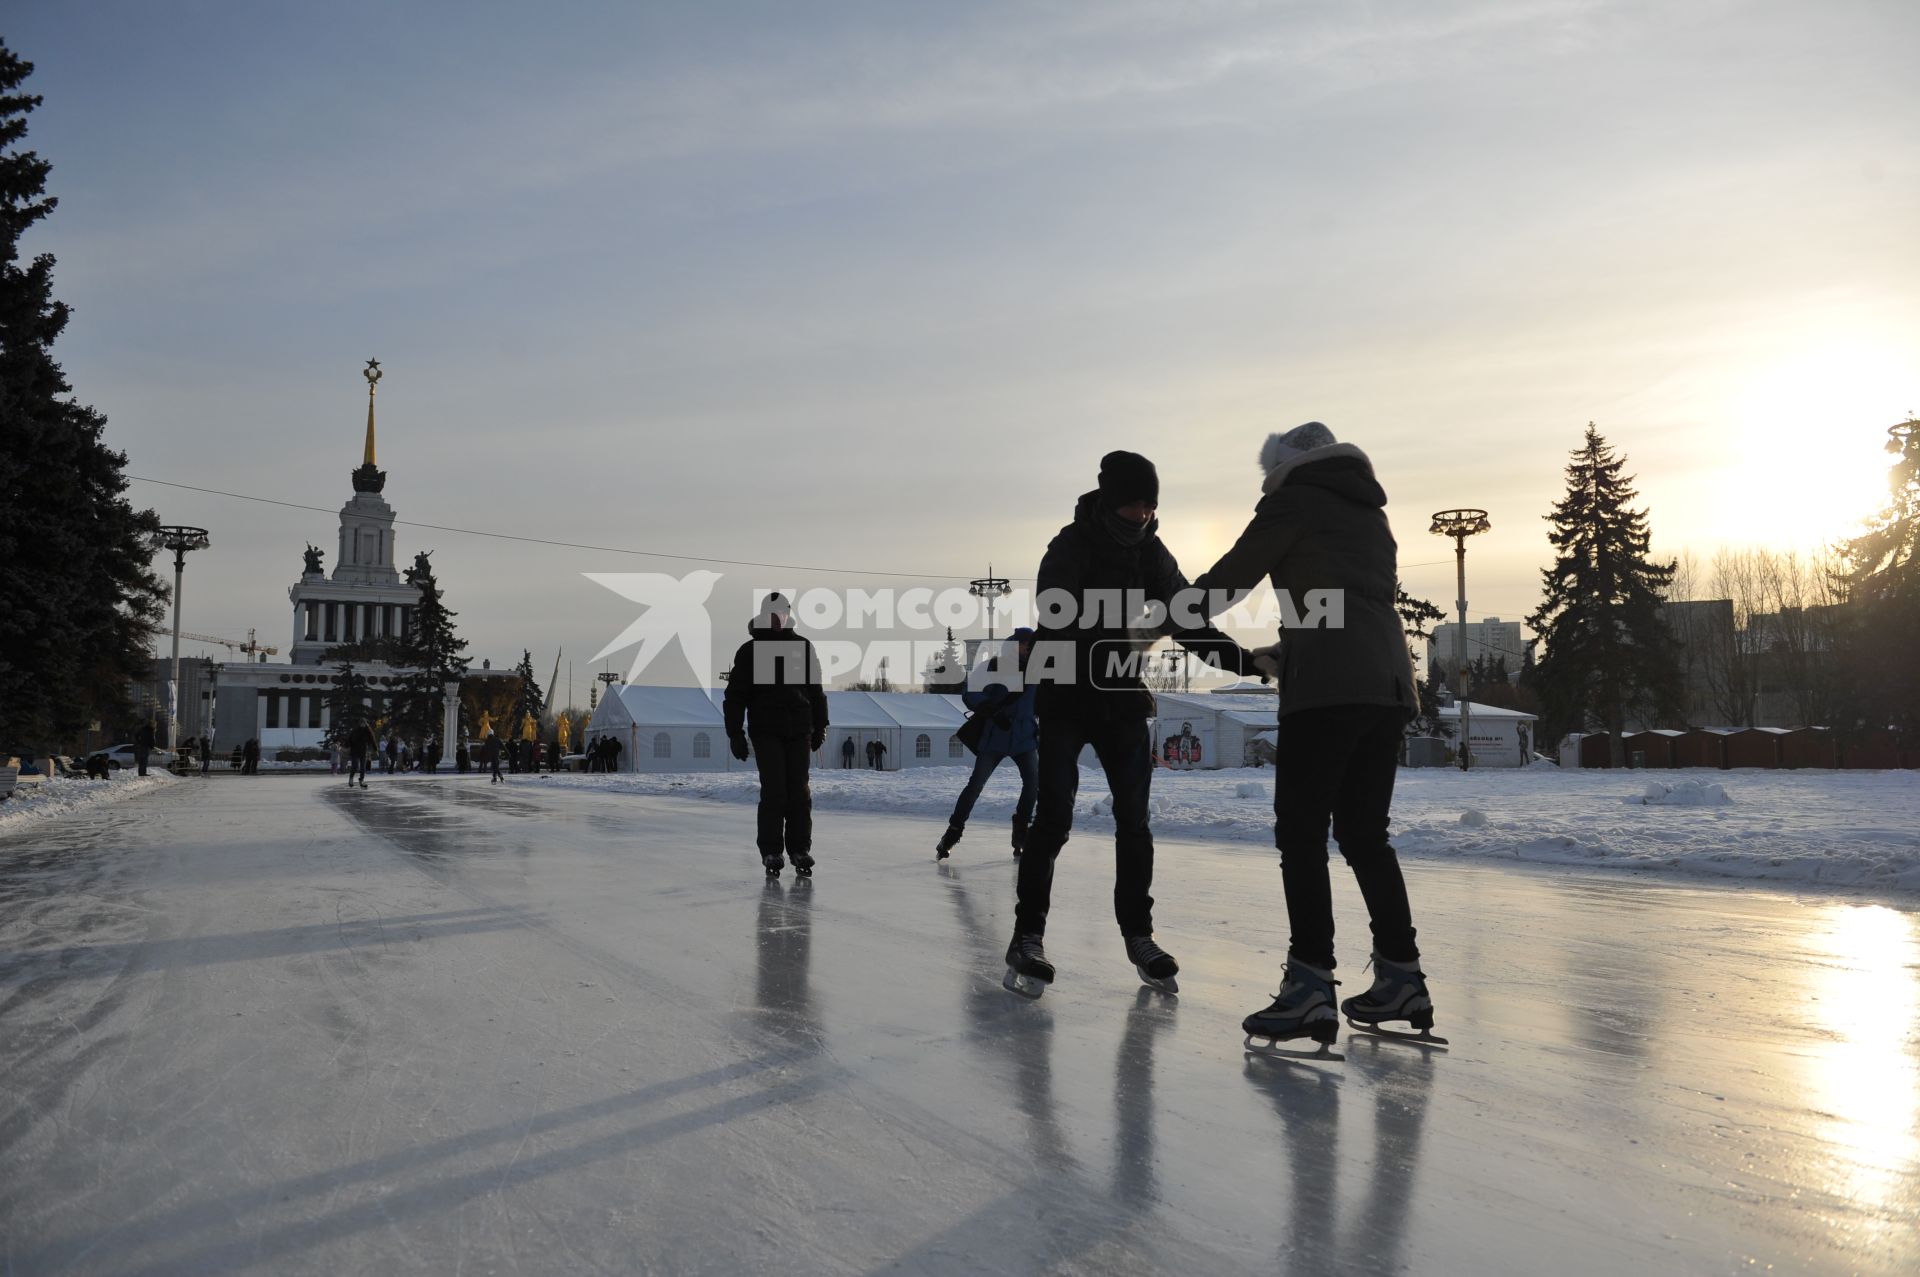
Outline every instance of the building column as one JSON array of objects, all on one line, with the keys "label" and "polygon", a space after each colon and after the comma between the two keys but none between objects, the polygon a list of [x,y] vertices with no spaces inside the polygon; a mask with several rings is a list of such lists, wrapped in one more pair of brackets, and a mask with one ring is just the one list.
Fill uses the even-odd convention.
[{"label": "building column", "polygon": [[257,695],[255,731],[251,734],[256,740],[265,738],[268,698],[273,693],[263,688]]}]

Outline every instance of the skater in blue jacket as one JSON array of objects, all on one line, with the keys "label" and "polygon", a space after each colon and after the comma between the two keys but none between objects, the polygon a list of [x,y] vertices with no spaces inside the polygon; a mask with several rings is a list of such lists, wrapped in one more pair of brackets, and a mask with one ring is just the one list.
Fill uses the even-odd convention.
[{"label": "skater in blue jacket", "polygon": [[1033,646],[1034,632],[1025,627],[1015,630],[997,655],[971,672],[962,701],[983,722],[975,749],[976,762],[970,779],[958,797],[947,828],[936,848],[936,859],[944,860],[963,836],[968,818],[983,788],[1000,763],[1011,758],[1023,782],[1012,821],[1011,841],[1013,857],[1021,857],[1035,801],[1038,749],[1035,703],[1037,688],[1022,677]]}]

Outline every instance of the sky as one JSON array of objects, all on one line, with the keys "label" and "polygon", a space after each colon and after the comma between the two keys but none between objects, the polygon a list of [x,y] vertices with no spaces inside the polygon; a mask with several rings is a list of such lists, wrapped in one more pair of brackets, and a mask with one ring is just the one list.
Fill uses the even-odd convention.
[{"label": "sky", "polygon": [[[1148,454],[1162,474],[1161,535],[1192,576],[1232,544],[1258,497],[1264,435],[1316,418],[1368,452],[1385,487],[1407,587],[1452,611],[1452,547],[1426,530],[1435,509],[1482,506],[1494,525],[1469,548],[1469,614],[1520,618],[1538,604],[1548,510],[1589,420],[1628,457],[1661,552],[1753,545],[1802,548],[1842,534],[1884,496],[1886,429],[1920,407],[1920,95],[1911,73],[1920,8],[1904,2],[1480,0],[1466,3],[676,4],[633,6],[62,4],[24,0],[0,32],[35,68],[29,145],[50,161],[58,209],[24,244],[57,257],[56,292],[75,312],[55,354],[137,476],[322,508],[304,511],[136,482],[134,499],[213,536],[187,569],[185,629],[287,644],[302,547],[332,547],[365,427],[364,361],[381,359],[379,457],[400,519],[608,548],[576,549],[401,526],[400,559],[427,548],[475,658],[571,662],[581,704],[592,658],[638,611],[584,573],[722,571],[711,602],[721,632],[749,615],[748,589],[945,586],[985,571],[1025,579],[1112,447]],[[779,571],[611,551],[802,565]]]}]

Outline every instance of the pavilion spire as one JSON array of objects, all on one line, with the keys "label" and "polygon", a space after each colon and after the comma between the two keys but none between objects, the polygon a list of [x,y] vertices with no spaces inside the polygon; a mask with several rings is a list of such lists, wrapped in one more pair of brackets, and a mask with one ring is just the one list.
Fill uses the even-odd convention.
[{"label": "pavilion spire", "polygon": [[376,466],[375,392],[382,373],[377,359],[370,359],[363,374],[368,381],[369,400],[363,463],[368,466]]},{"label": "pavilion spire", "polygon": [[363,372],[368,385],[369,398],[366,431],[362,465],[352,473],[356,493],[379,493],[384,485],[385,474],[377,468],[375,409],[376,386],[382,375],[378,359],[369,359]]}]

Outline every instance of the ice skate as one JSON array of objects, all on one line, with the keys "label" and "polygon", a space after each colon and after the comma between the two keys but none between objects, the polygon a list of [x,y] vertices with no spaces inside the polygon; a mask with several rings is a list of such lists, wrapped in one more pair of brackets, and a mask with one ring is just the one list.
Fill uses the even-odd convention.
[{"label": "ice skate", "polygon": [[806,851],[790,853],[790,860],[797,876],[801,878],[810,878],[815,864],[814,858]]},{"label": "ice skate", "polygon": [[936,845],[936,860],[947,860],[950,851],[961,839],[964,829],[960,826],[950,824]]},{"label": "ice skate", "polygon": [[[1384,958],[1376,953],[1371,960],[1376,975],[1373,984],[1365,993],[1343,1000],[1341,1010],[1351,1027],[1365,1033],[1424,1046],[1447,1047],[1447,1039],[1435,1036],[1431,1031],[1434,1021],[1433,1008],[1423,974],[1416,963],[1404,963]],[[1406,1021],[1415,1031],[1411,1032],[1381,1027],[1391,1021]]]},{"label": "ice skate", "polygon": [[1179,969],[1177,961],[1154,942],[1151,934],[1124,937],[1128,959],[1135,965],[1142,981],[1148,986],[1168,994],[1178,994],[1178,986],[1175,977]]},{"label": "ice skate", "polygon": [[780,876],[785,862],[783,856],[763,856],[762,861],[768,880],[777,880]]},{"label": "ice skate", "polygon": [[[1296,1058],[1345,1059],[1330,1052],[1340,1028],[1333,997],[1334,982],[1330,971],[1319,969],[1290,957],[1281,987],[1270,1007],[1248,1016],[1243,1022],[1246,1050],[1252,1053]],[[1305,1038],[1320,1044],[1314,1052],[1289,1051],[1279,1044]]]},{"label": "ice skate", "polygon": [[1003,986],[1013,993],[1032,999],[1038,999],[1055,977],[1055,969],[1045,956],[1042,937],[1036,934],[1015,934],[1006,953],[1007,971],[1003,979]]}]

